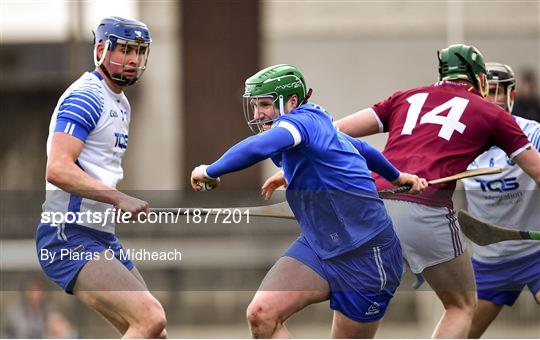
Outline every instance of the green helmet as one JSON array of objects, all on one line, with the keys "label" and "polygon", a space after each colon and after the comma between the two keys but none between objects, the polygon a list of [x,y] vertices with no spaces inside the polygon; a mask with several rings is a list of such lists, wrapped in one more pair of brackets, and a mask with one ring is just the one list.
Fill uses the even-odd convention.
[{"label": "green helmet", "polygon": [[311,94],[311,88],[308,92],[305,79],[303,75],[295,66],[286,64],[280,64],[265,68],[247,79],[245,83],[245,92],[243,96],[244,102],[244,114],[248,125],[254,133],[263,132],[262,125],[271,123],[273,121],[258,121],[254,119],[251,110],[253,109],[252,100],[258,98],[273,98],[274,105],[278,105],[279,109],[280,115],[284,115],[284,104],[293,94],[298,96],[299,105],[306,103]]},{"label": "green helmet", "polygon": [[439,80],[469,80],[484,98],[488,92],[488,87],[487,82],[480,77],[481,74],[487,74],[483,56],[475,47],[462,44],[455,44],[439,51],[438,50],[439,70]]}]

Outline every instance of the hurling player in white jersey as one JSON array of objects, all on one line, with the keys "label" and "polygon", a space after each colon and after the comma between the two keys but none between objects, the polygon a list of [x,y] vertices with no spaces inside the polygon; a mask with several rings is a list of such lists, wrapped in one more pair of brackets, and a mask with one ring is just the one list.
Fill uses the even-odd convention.
[{"label": "hurling player in white jersey", "polygon": [[47,143],[46,194],[41,222],[36,231],[37,255],[45,274],[69,294],[73,294],[104,317],[126,338],[159,338],[166,337],[165,327],[166,323],[165,313],[161,305],[150,293],[142,277],[124,251],[115,234],[115,225],[112,217],[114,209],[135,215],[149,213],[149,203],[117,191],[116,184],[123,176],[121,160],[128,143],[128,129],[131,115],[129,103],[123,92],[124,87],[134,84],[145,70],[151,41],[149,29],[145,24],[137,20],[109,16],[101,21],[95,32],[94,51],[95,70],[85,73],[66,90],[59,100],[51,119]]},{"label": "hurling player in white jersey", "polygon": [[[473,245],[473,265],[475,273],[479,301],[468,337],[479,338],[499,313],[505,305],[512,306],[525,286],[529,288],[537,302],[540,303],[540,244],[536,241],[506,241],[484,246]],[[532,230],[537,228],[540,217],[539,205],[540,199],[540,191],[536,183],[499,148],[493,147],[473,161],[468,168],[472,169],[497,166],[503,168],[503,172],[495,176],[482,176],[463,180],[469,212],[479,218],[502,226],[524,230]],[[490,91],[487,98],[502,107],[507,111],[511,112],[516,94],[514,73],[509,66],[498,63],[486,63]],[[515,116],[514,118],[536,150],[540,148],[540,123]]]}]

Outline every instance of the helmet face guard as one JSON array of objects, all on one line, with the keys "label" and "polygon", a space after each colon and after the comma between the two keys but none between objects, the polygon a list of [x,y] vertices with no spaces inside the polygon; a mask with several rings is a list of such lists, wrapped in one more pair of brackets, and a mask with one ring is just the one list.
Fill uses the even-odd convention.
[{"label": "helmet face guard", "polygon": [[488,73],[488,83],[490,86],[490,94],[493,94],[493,102],[500,106],[500,103],[498,102],[498,98],[500,91],[504,91],[506,97],[504,105],[506,110],[511,113],[513,108],[514,103],[514,99],[512,95],[513,91],[515,90],[516,84],[515,76],[513,70],[507,65],[499,63],[487,63],[486,66]]},{"label": "helmet face guard", "polygon": [[[149,31],[145,24],[139,21],[120,18],[118,17],[111,17],[102,20],[95,34],[94,61],[95,65],[101,68],[106,75],[116,84],[120,86],[128,86],[134,84],[142,75],[146,68],[150,49],[151,40]],[[131,65],[127,63],[129,54],[135,51],[138,62],[136,66]],[[116,49],[122,51],[124,55],[118,60],[112,60],[112,52]],[[103,53],[99,59],[97,55],[97,47],[99,43],[104,43],[104,48]],[[111,53],[106,67],[104,66],[107,53]]]},{"label": "helmet face guard", "polygon": [[499,92],[504,90],[505,96],[505,101],[504,105],[505,105],[504,109],[510,113],[511,113],[514,105],[514,100],[511,95],[515,88],[515,83],[510,83],[506,81],[496,80],[488,80],[489,86],[490,84],[490,89],[489,93],[493,95],[493,99],[492,102],[500,106],[500,104],[498,101]]},{"label": "helmet face guard", "polygon": [[264,132],[277,116],[270,119],[267,118],[262,120],[255,117],[256,110],[261,99],[271,99],[274,107],[279,110],[279,115],[285,115],[285,104],[293,95],[297,95],[299,105],[305,104],[308,100],[311,94],[311,89],[307,91],[306,83],[302,74],[297,68],[291,65],[281,64],[266,68],[258,72],[254,75],[246,80],[245,85],[245,92],[243,96],[243,111],[245,119],[252,132],[257,133]]},{"label": "helmet face guard", "polygon": [[243,96],[243,109],[244,117],[250,130],[255,134],[264,132],[264,127],[273,124],[275,118],[271,119],[260,120],[255,118],[255,113],[257,109],[258,105],[258,101],[261,99],[272,99],[272,105],[275,106],[276,101],[273,96],[270,95],[252,96],[245,94]]}]

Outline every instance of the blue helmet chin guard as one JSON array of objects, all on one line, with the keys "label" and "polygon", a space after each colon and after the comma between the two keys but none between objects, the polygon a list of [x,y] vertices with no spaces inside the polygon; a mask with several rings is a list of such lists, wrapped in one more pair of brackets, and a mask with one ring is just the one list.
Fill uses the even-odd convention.
[{"label": "blue helmet chin guard", "polygon": [[[98,67],[116,84],[120,86],[128,86],[133,84],[139,79],[146,68],[150,48],[151,38],[149,28],[142,22],[137,20],[118,17],[107,17],[102,20],[96,29],[94,43],[94,64]],[[103,65],[107,54],[120,44],[125,46],[122,62],[113,61],[109,57],[108,69]],[[140,59],[138,65],[134,65],[126,64],[127,54],[136,48],[137,58]],[[104,42],[105,46],[104,52],[98,60],[97,53],[97,45]],[[110,71],[115,64],[122,71],[114,73]],[[134,76],[128,79],[126,72],[130,73],[135,72]]]}]

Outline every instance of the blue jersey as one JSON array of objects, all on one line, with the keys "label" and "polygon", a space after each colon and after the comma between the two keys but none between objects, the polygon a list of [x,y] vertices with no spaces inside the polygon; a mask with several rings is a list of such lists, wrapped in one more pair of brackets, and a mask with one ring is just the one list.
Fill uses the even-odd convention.
[{"label": "blue jersey", "polygon": [[283,126],[290,129],[290,125],[294,126],[293,136],[299,133],[295,138],[295,146],[274,156],[272,160],[281,164],[288,184],[286,194],[288,202],[298,221],[306,240],[322,259],[327,259],[357,248],[391,225],[391,221],[377,193],[373,179],[363,156],[345,135],[337,131],[333,125],[330,115],[320,106],[312,104],[306,104],[275,120],[274,127]]},{"label": "blue jersey", "polygon": [[391,226],[391,222],[377,193],[369,169],[378,173],[390,182],[399,178],[399,171],[378,151],[366,143],[343,134],[336,130],[328,113],[318,105],[305,104],[276,119],[271,129],[242,141],[231,148],[218,160],[206,168],[207,176],[218,177],[224,174],[243,169],[270,157],[279,166],[283,167],[288,186],[286,196],[307,242],[322,259],[327,259],[360,247],[385,229]]}]

